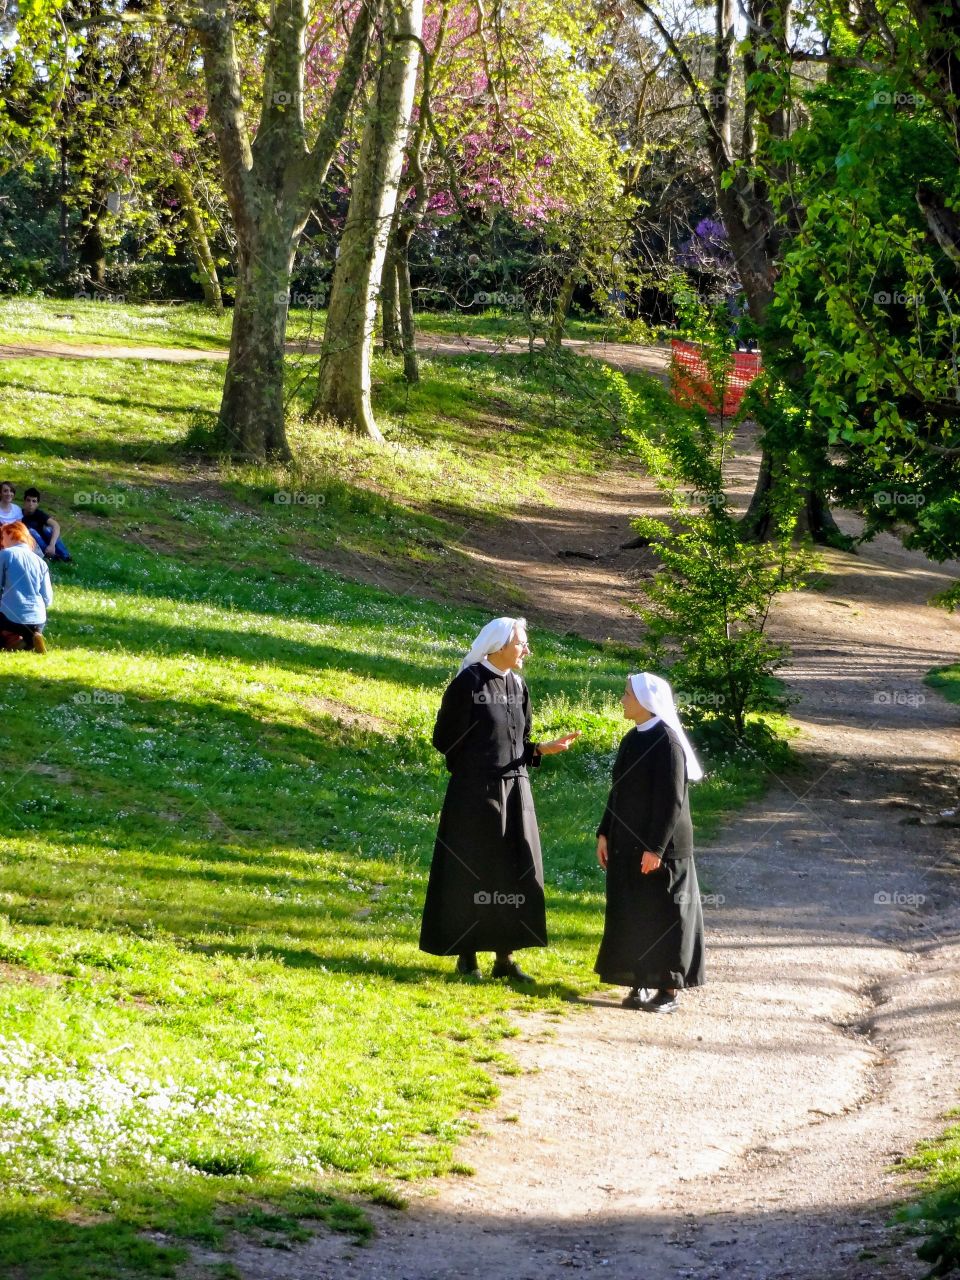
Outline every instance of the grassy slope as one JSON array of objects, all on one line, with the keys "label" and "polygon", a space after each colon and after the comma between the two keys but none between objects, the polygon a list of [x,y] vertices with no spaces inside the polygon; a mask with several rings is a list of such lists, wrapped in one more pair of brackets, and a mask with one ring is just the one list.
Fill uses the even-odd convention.
[{"label": "grassy slope", "polygon": [[[559,470],[601,464],[609,444],[596,416],[590,375],[563,390],[509,362],[473,359],[432,373],[411,396],[386,377],[378,393],[394,462],[392,474],[362,444],[316,445],[302,473],[199,474],[176,444],[215,408],[219,370],[208,367],[28,360],[0,364],[0,470],[44,489],[44,505],[64,519],[77,564],[58,567],[49,656],[1,654],[5,847],[0,873],[1,1185],[10,1188],[0,1208],[0,1259],[28,1279],[169,1271],[178,1255],[138,1234],[143,1225],[208,1239],[231,1223],[260,1234],[295,1232],[298,1214],[363,1229],[330,1195],[451,1169],[457,1139],[512,1065],[501,1044],[514,1008],[557,1007],[573,993],[591,988],[603,893],[591,840],[614,746],[623,728],[615,709],[629,655],[536,631],[530,670],[539,732],[581,726],[588,735],[569,757],[547,762],[536,784],[547,868],[552,947],[529,962],[542,981],[533,994],[452,981],[449,963],[418,953],[418,915],[445,775],[428,739],[439,693],[483,615],[347,583],[312,564],[310,554],[337,539],[363,551],[443,556],[428,541],[444,523],[424,504],[431,476],[461,460],[451,495],[455,510],[493,513]],[[701,831],[761,784],[728,761],[694,795]],[[307,479],[324,503],[275,504],[276,486]],[[277,1217],[250,1210],[250,1200],[277,1207]]]}]

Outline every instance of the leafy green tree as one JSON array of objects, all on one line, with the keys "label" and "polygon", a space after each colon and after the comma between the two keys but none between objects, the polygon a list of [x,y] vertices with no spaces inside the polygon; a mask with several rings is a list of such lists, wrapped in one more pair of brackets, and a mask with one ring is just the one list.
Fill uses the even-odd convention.
[{"label": "leafy green tree", "polygon": [[[955,135],[948,115],[903,79],[868,66],[833,66],[828,81],[808,95],[810,120],[792,139],[794,204],[802,210],[797,235],[786,252],[772,315],[789,345],[802,357],[807,400],[832,452],[832,492],[865,516],[864,538],[886,528],[904,532],[906,541],[940,561],[960,554],[960,267],[929,222],[933,204],[949,211],[960,203],[960,180]],[[960,588],[947,595],[947,604],[957,604]]]}]

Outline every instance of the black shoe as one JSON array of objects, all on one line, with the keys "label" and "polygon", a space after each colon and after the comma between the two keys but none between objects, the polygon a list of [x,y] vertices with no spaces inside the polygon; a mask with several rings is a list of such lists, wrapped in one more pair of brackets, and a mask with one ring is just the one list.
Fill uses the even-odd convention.
[{"label": "black shoe", "polygon": [[671,1013],[679,1010],[679,1001],[676,993],[670,993],[664,990],[659,990],[653,998],[644,1002],[641,1006],[645,1012],[658,1013]]},{"label": "black shoe", "polygon": [[491,977],[496,978],[505,978],[522,983],[533,983],[535,978],[524,972],[514,960],[505,961],[497,960],[494,964]]},{"label": "black shoe", "polygon": [[653,990],[643,987],[639,988],[633,987],[621,1002],[621,1007],[634,1010],[642,1008],[644,1004],[652,998],[654,994]]},{"label": "black shoe", "polygon": [[458,958],[456,968],[456,972],[461,976],[477,979],[482,978],[482,973],[479,967],[476,953],[463,953]]}]

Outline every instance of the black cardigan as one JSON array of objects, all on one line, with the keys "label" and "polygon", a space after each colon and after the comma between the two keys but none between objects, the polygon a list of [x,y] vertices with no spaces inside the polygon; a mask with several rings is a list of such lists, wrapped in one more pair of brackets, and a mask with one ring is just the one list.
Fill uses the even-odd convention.
[{"label": "black cardigan", "polygon": [[511,671],[501,677],[479,662],[460,672],[449,685],[444,693],[433,733],[433,746],[445,756],[447,767],[451,773],[478,773],[505,776],[525,773],[528,765],[539,766],[541,759],[537,744],[531,741],[532,719],[529,694],[524,682]]},{"label": "black cardigan", "polygon": [[693,837],[688,798],[686,762],[682,747],[676,735],[662,721],[646,731],[632,730],[623,738],[613,767],[612,785],[597,835],[606,835],[611,857],[649,851],[669,860],[687,858],[693,855]]}]

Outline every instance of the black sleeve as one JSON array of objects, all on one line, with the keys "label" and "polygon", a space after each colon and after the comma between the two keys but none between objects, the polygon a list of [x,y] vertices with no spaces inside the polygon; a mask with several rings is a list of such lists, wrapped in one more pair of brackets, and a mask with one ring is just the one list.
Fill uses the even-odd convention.
[{"label": "black sleeve", "polygon": [[607,801],[601,821],[596,833],[597,837],[604,836],[609,836],[612,818],[611,802],[612,796],[612,790],[608,797]]},{"label": "black sleeve", "polygon": [[446,757],[448,766],[452,767],[452,763],[466,738],[472,725],[472,692],[470,679],[465,672],[457,676],[448,686],[444,693],[438,713],[432,739],[434,747]]},{"label": "black sleeve", "polygon": [[[596,833],[597,837],[604,836],[609,836],[612,823],[613,811],[612,807],[614,791],[613,785],[608,795],[601,821]],[[614,778],[617,777],[621,759],[626,749],[626,740],[622,740],[615,759],[613,767]]]},{"label": "black sleeve", "polygon": [[651,800],[643,831],[639,832],[645,849],[662,857],[671,839],[682,810],[686,785],[684,753],[679,743],[671,737],[665,736],[650,755],[647,783]]},{"label": "black sleeve", "polygon": [[524,681],[522,685],[523,691],[524,725],[523,741],[524,745],[524,763],[529,766],[540,767],[543,758],[539,749],[539,744],[531,740],[532,724],[532,713],[528,688]]}]

